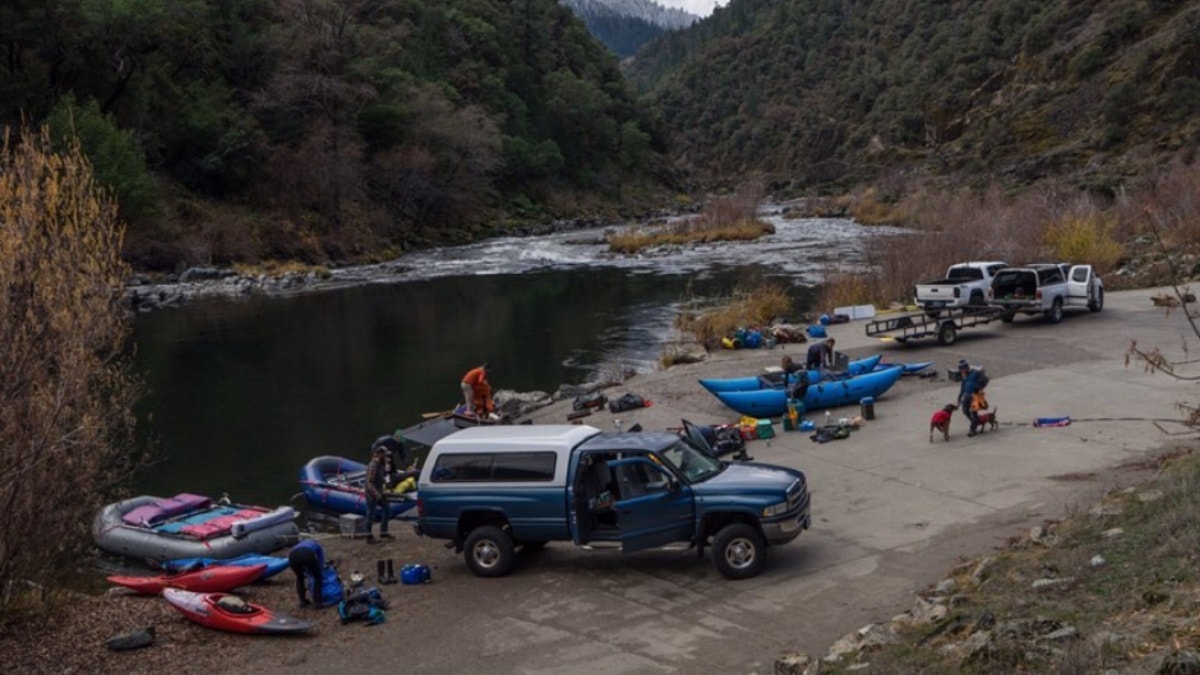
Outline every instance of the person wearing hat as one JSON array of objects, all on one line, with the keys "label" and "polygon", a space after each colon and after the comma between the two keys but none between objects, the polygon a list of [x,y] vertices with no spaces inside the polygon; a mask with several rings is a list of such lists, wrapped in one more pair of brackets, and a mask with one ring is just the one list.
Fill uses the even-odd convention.
[{"label": "person wearing hat", "polygon": [[486,417],[494,411],[494,406],[491,394],[491,388],[487,378],[490,371],[490,366],[487,362],[468,371],[461,381],[461,388],[468,413],[480,417]]},{"label": "person wearing hat", "polygon": [[411,464],[406,442],[402,429],[396,429],[392,434],[379,437],[371,444],[371,450],[382,447],[387,452],[387,484],[391,484],[399,472],[409,469]]},{"label": "person wearing hat", "polygon": [[375,544],[378,540],[372,535],[373,524],[378,510],[380,523],[380,540],[393,538],[388,529],[390,514],[390,509],[384,498],[384,491],[387,480],[388,464],[388,450],[382,446],[377,446],[372,448],[372,457],[367,467],[365,485],[365,492],[367,527],[367,544]]}]

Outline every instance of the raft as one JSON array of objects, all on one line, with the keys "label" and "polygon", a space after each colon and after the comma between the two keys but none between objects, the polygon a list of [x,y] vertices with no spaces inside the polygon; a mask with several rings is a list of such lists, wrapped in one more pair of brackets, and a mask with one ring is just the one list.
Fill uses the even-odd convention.
[{"label": "raft", "polygon": [[[313,458],[301,469],[299,480],[307,503],[312,507],[335,514],[353,514],[366,515],[366,500],[365,487],[367,466],[360,462],[337,456],[326,455]],[[390,518],[395,518],[416,506],[417,492],[388,492],[387,497]]]},{"label": "raft", "polygon": [[[711,393],[734,391],[751,391],[763,389],[784,389],[782,371],[753,376],[730,378],[699,379],[699,383]],[[881,359],[881,355],[876,355],[850,362],[844,371],[826,371],[810,370],[806,371],[810,385],[819,383],[822,379],[841,379],[871,371],[876,368]]]},{"label": "raft", "polygon": [[177,558],[206,557],[225,559],[252,553],[267,554],[293,543],[299,535],[295,509],[284,505],[273,510],[258,506],[216,503],[208,497],[187,493],[168,498],[143,495],[104,506],[93,522],[93,537],[97,546],[108,553],[159,562]]},{"label": "raft", "polygon": [[[824,381],[809,386],[804,398],[805,406],[808,411],[819,409],[859,403],[864,397],[878,398],[897,382],[905,369],[898,365],[885,370],[867,372],[844,380]],[[729,407],[743,415],[759,418],[783,416],[787,409],[787,393],[782,389],[761,389],[752,391],[715,392],[715,396]]]}]

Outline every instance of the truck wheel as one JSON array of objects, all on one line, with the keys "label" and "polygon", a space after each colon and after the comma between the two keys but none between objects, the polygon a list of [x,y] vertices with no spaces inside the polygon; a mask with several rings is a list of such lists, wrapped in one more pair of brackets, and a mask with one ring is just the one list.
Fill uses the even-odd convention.
[{"label": "truck wheel", "polygon": [[1015,313],[1009,312],[1005,312],[1001,317],[1002,322],[1007,323],[1012,323],[1015,317]]},{"label": "truck wheel", "polygon": [[473,530],[465,540],[464,549],[465,562],[474,573],[481,577],[498,577],[506,575],[512,569],[515,559],[514,544],[512,538],[501,528],[494,526],[482,526]]},{"label": "truck wheel", "polygon": [[977,307],[986,305],[984,294],[980,291],[974,291],[971,295],[969,299],[968,305]]},{"label": "truck wheel", "polygon": [[1102,310],[1104,302],[1104,293],[1103,288],[1098,288],[1096,296],[1088,305],[1088,309],[1092,312],[1098,312]]},{"label": "truck wheel", "polygon": [[717,533],[714,539],[712,553],[715,567],[727,579],[744,579],[753,577],[760,573],[765,564],[766,544],[760,532],[752,526],[742,523],[734,523],[723,527]]},{"label": "truck wheel", "polygon": [[957,333],[955,325],[950,322],[945,322],[939,328],[937,338],[939,344],[946,346],[954,344],[957,338]]},{"label": "truck wheel", "polygon": [[1061,322],[1063,315],[1063,306],[1061,298],[1055,298],[1050,309],[1045,316],[1050,323],[1055,324]]}]

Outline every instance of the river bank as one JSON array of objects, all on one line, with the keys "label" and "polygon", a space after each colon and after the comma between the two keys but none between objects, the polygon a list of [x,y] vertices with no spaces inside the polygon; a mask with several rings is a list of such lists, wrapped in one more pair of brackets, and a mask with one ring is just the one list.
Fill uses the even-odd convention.
[{"label": "river bank", "polygon": [[[1179,444],[1181,427],[1164,423],[1192,387],[1124,365],[1123,353],[1130,339],[1181,358],[1179,335],[1188,328],[1179,312],[1166,316],[1151,301],[1166,288],[1110,293],[1104,312],[1071,314],[1059,325],[1025,320],[964,332],[952,348],[929,344],[890,345],[865,338],[860,321],[830,327],[840,347],[855,357],[881,352],[888,361],[934,360],[940,374],[962,358],[989,368],[992,397],[1003,415],[999,431],[968,440],[961,417],[954,419],[952,442],[927,442],[927,417],[957,391],[944,377],[904,380],[875,403],[876,418],[845,440],[818,445],[802,434],[778,432],[774,439],[749,443],[756,460],[797,467],[807,472],[813,497],[814,528],[789,545],[772,549],[763,577],[733,584],[720,578],[709,563],[685,552],[660,552],[621,557],[556,544],[523,559],[512,576],[496,580],[475,579],[455,553],[397,526],[397,541],[376,547],[332,536],[322,540],[343,571],[360,570],[372,578],[376,559],[419,562],[433,569],[433,584],[384,587],[395,608],[382,627],[340,626],[331,611],[293,610],[319,623],[314,635],[297,641],[222,635],[187,623],[159,600],[107,594],[78,601],[77,610],[56,622],[25,626],[0,641],[0,658],[25,672],[227,672],[286,673],[302,668],[315,670],[462,672],[485,661],[497,671],[642,673],[672,670],[700,673],[771,672],[776,659],[795,650],[821,656],[842,636],[910,609],[920,591],[953,574],[951,569],[1049,521],[1089,509],[1102,496],[1153,475],[1154,457]],[[601,429],[640,424],[651,431],[678,426],[681,417],[697,423],[731,422],[737,417],[696,384],[696,378],[743,375],[800,353],[801,346],[720,352],[708,361],[635,376],[612,391],[636,393],[654,401],[649,408],[618,414],[598,412],[585,421]],[[144,624],[158,627],[159,643],[144,651],[117,653],[104,650],[102,639]],[[252,599],[292,612],[296,603],[287,576],[245,590]],[[535,423],[563,423],[572,408],[568,400],[532,412]],[[1028,423],[1036,417],[1066,414],[1077,420],[1069,427],[1037,430]],[[821,621],[797,621],[797,612]]]}]

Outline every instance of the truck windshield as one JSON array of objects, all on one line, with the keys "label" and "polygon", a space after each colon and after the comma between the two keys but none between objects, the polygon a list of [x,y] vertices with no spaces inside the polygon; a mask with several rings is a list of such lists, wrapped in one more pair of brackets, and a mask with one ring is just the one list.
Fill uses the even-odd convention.
[{"label": "truck windshield", "polygon": [[659,456],[675,468],[690,483],[701,482],[722,471],[724,467],[724,463],[695,448],[684,440],[680,439],[668,448],[659,452]]}]

